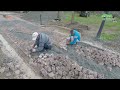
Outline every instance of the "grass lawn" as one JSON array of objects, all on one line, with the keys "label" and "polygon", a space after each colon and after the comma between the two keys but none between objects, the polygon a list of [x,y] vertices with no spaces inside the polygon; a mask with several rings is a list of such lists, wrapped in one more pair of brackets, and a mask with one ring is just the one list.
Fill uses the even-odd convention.
[{"label": "grass lawn", "polygon": [[116,34],[112,34],[102,33],[101,37],[100,38],[101,40],[108,41],[112,41],[117,39],[119,35],[120,34],[114,33]]},{"label": "grass lawn", "polygon": [[[113,22],[110,20],[106,20],[105,25],[102,32],[101,39],[107,41],[108,40],[109,41],[117,39],[117,38],[120,34],[120,18],[116,18],[117,22]],[[90,17],[86,18],[87,17],[79,17],[79,14],[75,13],[74,21],[84,25],[92,26],[90,25],[94,26],[99,29],[101,23],[103,18],[102,19],[102,14],[100,15],[101,14],[95,15],[96,14],[91,14]],[[70,12],[65,12],[65,18],[63,22],[65,23],[69,23],[71,20],[72,13]],[[109,31],[114,33],[115,34],[107,33],[105,32],[108,30],[111,30]]]}]

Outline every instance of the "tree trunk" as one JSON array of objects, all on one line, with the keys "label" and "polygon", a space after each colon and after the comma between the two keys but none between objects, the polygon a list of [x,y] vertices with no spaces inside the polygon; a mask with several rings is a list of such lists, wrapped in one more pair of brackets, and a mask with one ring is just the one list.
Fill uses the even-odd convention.
[{"label": "tree trunk", "polygon": [[42,25],[42,15],[40,13],[40,25]]},{"label": "tree trunk", "polygon": [[55,20],[58,21],[56,20],[61,21],[60,15],[60,11],[58,11],[57,14],[57,18],[53,20]]},{"label": "tree trunk", "polygon": [[59,19],[60,17],[59,12],[58,10],[57,18]]},{"label": "tree trunk", "polygon": [[74,23],[75,12],[74,11],[72,12],[71,23]]}]

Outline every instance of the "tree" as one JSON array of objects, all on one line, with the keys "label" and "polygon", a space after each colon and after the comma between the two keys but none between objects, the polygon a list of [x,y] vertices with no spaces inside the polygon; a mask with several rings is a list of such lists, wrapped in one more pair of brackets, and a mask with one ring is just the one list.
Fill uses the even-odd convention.
[{"label": "tree", "polygon": [[72,11],[71,23],[75,22],[74,21],[75,13],[76,12]]},{"label": "tree", "polygon": [[57,18],[60,20],[60,12],[58,10]]},{"label": "tree", "polygon": [[60,11],[58,11],[57,14],[57,18],[55,20],[61,21],[60,15]]}]

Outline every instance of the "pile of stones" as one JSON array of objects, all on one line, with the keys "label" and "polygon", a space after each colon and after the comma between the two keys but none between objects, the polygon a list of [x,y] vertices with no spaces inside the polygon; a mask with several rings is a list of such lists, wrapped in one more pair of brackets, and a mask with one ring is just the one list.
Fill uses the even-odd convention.
[{"label": "pile of stones", "polygon": [[59,43],[60,47],[61,48],[67,51],[66,39],[65,41],[65,39]]},{"label": "pile of stones", "polygon": [[116,66],[120,67],[120,55],[115,53],[110,52],[105,50],[103,50],[96,48],[93,47],[79,46],[74,47],[76,48],[76,52],[80,55],[85,57],[85,58],[93,60],[97,62],[98,64],[103,65],[115,67]]},{"label": "pile of stones", "polygon": [[36,66],[38,68],[40,76],[41,76],[45,79],[104,79],[104,75],[88,69],[78,65],[76,62],[71,60],[68,56],[59,55],[49,54],[47,53],[43,54],[43,53],[38,56],[40,57],[35,60],[34,59],[32,65]]}]

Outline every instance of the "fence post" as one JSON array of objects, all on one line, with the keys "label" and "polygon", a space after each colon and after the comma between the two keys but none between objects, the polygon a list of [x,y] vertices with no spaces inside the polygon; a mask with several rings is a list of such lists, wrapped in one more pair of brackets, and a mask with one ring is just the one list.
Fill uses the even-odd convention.
[{"label": "fence post", "polygon": [[106,20],[106,16],[102,21],[98,32],[96,36],[96,39],[99,39],[101,35],[102,30],[104,26]]}]

